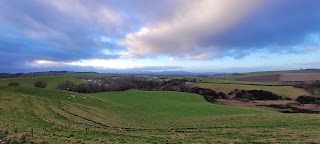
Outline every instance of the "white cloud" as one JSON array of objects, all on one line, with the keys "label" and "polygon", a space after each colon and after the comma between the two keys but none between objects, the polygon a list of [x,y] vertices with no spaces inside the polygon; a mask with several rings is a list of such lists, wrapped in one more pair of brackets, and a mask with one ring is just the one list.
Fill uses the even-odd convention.
[{"label": "white cloud", "polygon": [[7,29],[9,34],[15,33],[19,33],[19,37],[30,38],[38,43],[47,44],[47,47],[69,51],[69,50],[90,49],[99,49],[105,45],[106,39],[96,41],[102,34],[111,38],[115,38],[122,34],[121,30],[126,29],[127,25],[126,25],[124,16],[117,11],[107,5],[106,1],[94,0],[69,0],[65,1],[59,0],[39,0],[21,1],[11,0],[9,1],[0,1],[0,23]]},{"label": "white cloud", "polygon": [[117,26],[122,24],[123,22],[123,18],[120,13],[117,12],[108,7],[104,4],[101,2],[93,0],[88,1],[76,0],[59,1],[55,0],[45,1],[41,0],[38,2],[41,2],[49,7],[52,7],[57,10],[65,14],[80,18],[88,22],[95,24],[100,27],[105,28],[109,30],[116,28],[113,26]]},{"label": "white cloud", "polygon": [[105,59],[83,59],[81,60],[74,61],[68,62],[59,61],[41,60],[35,60],[31,62],[28,62],[27,65],[36,68],[47,68],[51,67],[55,68],[60,67],[60,68],[69,66],[82,67],[88,67],[101,70],[122,70],[127,71],[125,70],[132,71],[154,71],[175,70],[180,70],[184,68],[180,66],[166,65],[162,65],[152,66],[144,65],[144,63],[139,62],[130,60],[116,59],[107,60]]},{"label": "white cloud", "polygon": [[174,12],[170,18],[156,22],[148,26],[141,28],[138,32],[127,34],[125,38],[121,42],[127,47],[128,53],[123,57],[135,57],[156,56],[159,54],[164,54],[173,57],[186,57],[190,59],[196,59],[201,60],[219,57],[219,53],[215,53],[220,49],[213,45],[209,45],[204,42],[212,37],[217,35],[225,29],[230,27],[249,12],[255,8],[260,2],[260,0],[244,0],[240,1],[228,0],[201,0],[197,1],[182,1],[188,4],[183,4],[183,7],[178,7],[181,5],[177,5],[177,11]]},{"label": "white cloud", "polygon": [[35,60],[31,62],[27,62],[26,64],[33,67],[50,67],[54,66],[63,65],[66,63],[58,61],[42,60]]}]

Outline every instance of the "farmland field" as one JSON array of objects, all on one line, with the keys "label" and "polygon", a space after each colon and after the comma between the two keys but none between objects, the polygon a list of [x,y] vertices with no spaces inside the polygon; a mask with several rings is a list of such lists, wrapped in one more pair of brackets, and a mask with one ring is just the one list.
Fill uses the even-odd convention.
[{"label": "farmland field", "polygon": [[284,73],[280,75],[279,80],[280,81],[309,81],[320,80],[320,73]]},{"label": "farmland field", "polygon": [[[209,103],[200,95],[182,92],[164,91],[153,91],[131,90],[115,92],[105,92],[90,94],[83,94],[55,89],[58,84],[67,80],[77,83],[86,82],[71,76],[42,76],[31,78],[10,78],[0,79],[0,140],[5,139],[12,143],[16,142],[55,143],[256,143],[273,143],[277,142],[288,143],[303,143],[320,142],[319,134],[320,114],[286,114],[271,110],[255,107],[229,106]],[[308,95],[304,90],[286,86],[274,86],[252,85],[258,83],[250,82],[242,82],[236,84],[235,76],[230,76],[235,78],[226,77],[219,79],[202,79],[211,81],[204,83],[200,82],[193,85],[227,93],[235,88],[244,90],[257,89],[270,91],[288,97],[295,98],[300,95]],[[33,82],[43,80],[48,82],[48,88],[33,88]],[[15,81],[20,82],[21,86],[10,88],[7,84]],[[231,84],[218,83],[222,81],[230,81]]]},{"label": "farmland field", "polygon": [[74,77],[75,76],[39,76],[35,77],[19,78],[0,78],[0,86],[6,86],[11,82],[19,82],[21,87],[33,87],[33,84],[37,81],[41,80],[47,82],[48,84],[49,85],[45,88],[53,89],[57,88],[58,84],[59,84],[65,81],[70,81],[74,83],[85,83],[85,81],[83,81]]},{"label": "farmland field", "polygon": [[[305,71],[279,71],[277,72],[264,72],[250,73],[242,74],[234,76],[229,76],[222,78],[225,80],[229,80],[233,81],[235,80],[241,82],[261,83],[269,83],[286,82],[305,81],[309,81],[320,80],[320,74],[319,72]],[[218,79],[216,80],[220,80],[222,79]]]},{"label": "farmland field", "polygon": [[245,81],[258,82],[272,82],[279,81],[280,74],[274,74],[270,75],[266,75],[254,76],[239,78],[235,80],[241,81]]},{"label": "farmland field", "polygon": [[295,98],[301,95],[308,95],[309,93],[302,89],[295,88],[291,86],[267,86],[253,85],[235,84],[228,84],[210,83],[197,83],[193,85],[196,86],[212,89],[213,90],[222,92],[227,93],[234,90],[234,89],[253,90],[264,90],[268,91],[284,96],[288,97]]},{"label": "farmland field", "polygon": [[293,142],[297,143],[306,142],[320,142],[319,135],[320,116],[315,114],[285,114],[269,111],[250,108],[232,107],[207,103],[199,95],[175,92],[167,92],[128,90],[130,91],[100,93],[87,95],[57,90],[45,89],[25,87],[26,88],[8,87],[0,87],[0,105],[1,109],[0,118],[0,126],[1,136],[20,143],[23,140],[31,142],[70,143],[123,143],[127,142],[140,143],[207,143],[264,142],[268,143],[279,142]]}]

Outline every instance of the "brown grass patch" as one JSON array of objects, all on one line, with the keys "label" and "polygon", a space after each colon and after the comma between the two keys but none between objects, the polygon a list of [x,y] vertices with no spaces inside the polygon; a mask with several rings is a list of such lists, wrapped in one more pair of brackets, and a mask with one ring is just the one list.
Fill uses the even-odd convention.
[{"label": "brown grass patch", "polygon": [[320,80],[320,73],[284,73],[280,75],[279,80],[280,81],[309,81]]},{"label": "brown grass patch", "polygon": [[267,75],[255,76],[240,78],[236,79],[239,81],[243,81],[258,82],[270,82],[279,81],[280,74],[273,74],[271,75]]}]

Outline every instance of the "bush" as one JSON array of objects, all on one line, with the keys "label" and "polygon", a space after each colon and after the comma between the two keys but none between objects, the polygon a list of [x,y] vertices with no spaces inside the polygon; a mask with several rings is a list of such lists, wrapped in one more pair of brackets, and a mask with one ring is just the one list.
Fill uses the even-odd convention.
[{"label": "bush", "polygon": [[20,83],[18,82],[11,82],[7,85],[10,86],[20,86]]},{"label": "bush", "polygon": [[192,87],[189,92],[191,93],[195,93],[203,96],[206,101],[211,102],[215,102],[217,98],[218,99],[228,99],[228,96],[225,94],[221,92],[217,92],[213,90],[205,88],[198,87],[196,86],[197,87]]},{"label": "bush", "polygon": [[310,82],[308,82],[298,83],[293,85],[293,87],[299,88],[303,88],[304,89],[311,94],[314,95],[317,89],[320,89],[320,81],[318,80]]},{"label": "bush", "polygon": [[271,92],[262,90],[242,90],[238,92],[235,95],[235,99],[239,99],[254,100],[282,100],[284,99],[280,96]]},{"label": "bush", "polygon": [[292,100],[292,98],[288,97],[283,98],[286,100]]},{"label": "bush", "polygon": [[320,104],[320,98],[318,98],[311,96],[300,96],[295,100],[298,102],[302,104]]},{"label": "bush", "polygon": [[90,91],[90,86],[89,88],[88,84],[82,83],[76,86],[78,87],[74,88],[76,89],[76,92],[83,93],[89,93]]},{"label": "bush", "polygon": [[56,87],[61,90],[65,90],[74,91],[76,86],[78,86],[70,81],[66,81],[62,83],[61,83]]},{"label": "bush", "polygon": [[45,81],[38,81],[34,83],[34,85],[35,87],[44,88],[48,85],[47,84]]}]

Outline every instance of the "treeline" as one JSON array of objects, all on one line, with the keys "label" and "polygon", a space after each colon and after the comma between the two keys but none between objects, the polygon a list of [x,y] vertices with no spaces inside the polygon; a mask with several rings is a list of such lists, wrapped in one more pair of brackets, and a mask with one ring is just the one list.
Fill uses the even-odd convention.
[{"label": "treeline", "polygon": [[123,91],[131,89],[148,90],[172,91],[187,91],[184,89],[189,88],[184,84],[189,80],[185,79],[176,79],[167,81],[156,79],[150,79],[147,77],[141,77],[127,76],[129,77],[124,76],[118,77],[101,77],[94,79],[89,79],[87,83],[76,84],[69,81],[64,82],[60,84],[59,84],[57,88],[63,90],[67,90],[82,93],[91,93],[102,92],[119,91]]},{"label": "treeline", "polygon": [[188,83],[192,83],[197,81],[194,79],[173,79],[166,81],[158,79],[152,79],[149,77],[139,77],[131,76],[127,77],[123,76],[121,77],[100,77],[96,79],[91,80],[87,83],[76,84],[70,81],[66,81],[58,85],[57,89],[72,91],[82,93],[110,92],[111,91],[123,91],[131,89],[145,90],[152,91],[170,91],[185,92],[198,94],[203,96],[206,101],[213,102],[217,99],[227,99],[228,97],[226,94],[209,89],[197,87],[191,87]]},{"label": "treeline", "polygon": [[237,89],[229,93],[229,95],[222,92],[217,92],[213,90],[205,88],[197,87],[193,87],[189,84],[197,81],[194,79],[172,79],[167,81],[151,77],[126,76],[115,76],[113,77],[101,77],[93,79],[87,79],[88,83],[75,84],[69,81],[64,82],[58,85],[58,89],[72,91],[82,93],[110,92],[111,91],[123,91],[131,89],[135,89],[153,91],[151,90],[158,91],[172,91],[194,93],[203,96],[206,101],[210,102],[214,102],[218,99],[225,99],[248,100],[282,100],[283,98],[278,95],[268,91],[258,90],[239,90]]},{"label": "treeline", "polygon": [[0,73],[0,78],[14,78],[21,77],[25,75],[24,73],[18,73],[14,74],[6,73]]},{"label": "treeline", "polygon": [[297,88],[301,88],[306,90],[308,92],[313,95],[318,94],[320,94],[320,81],[318,80],[310,82],[303,82],[292,85]]}]

